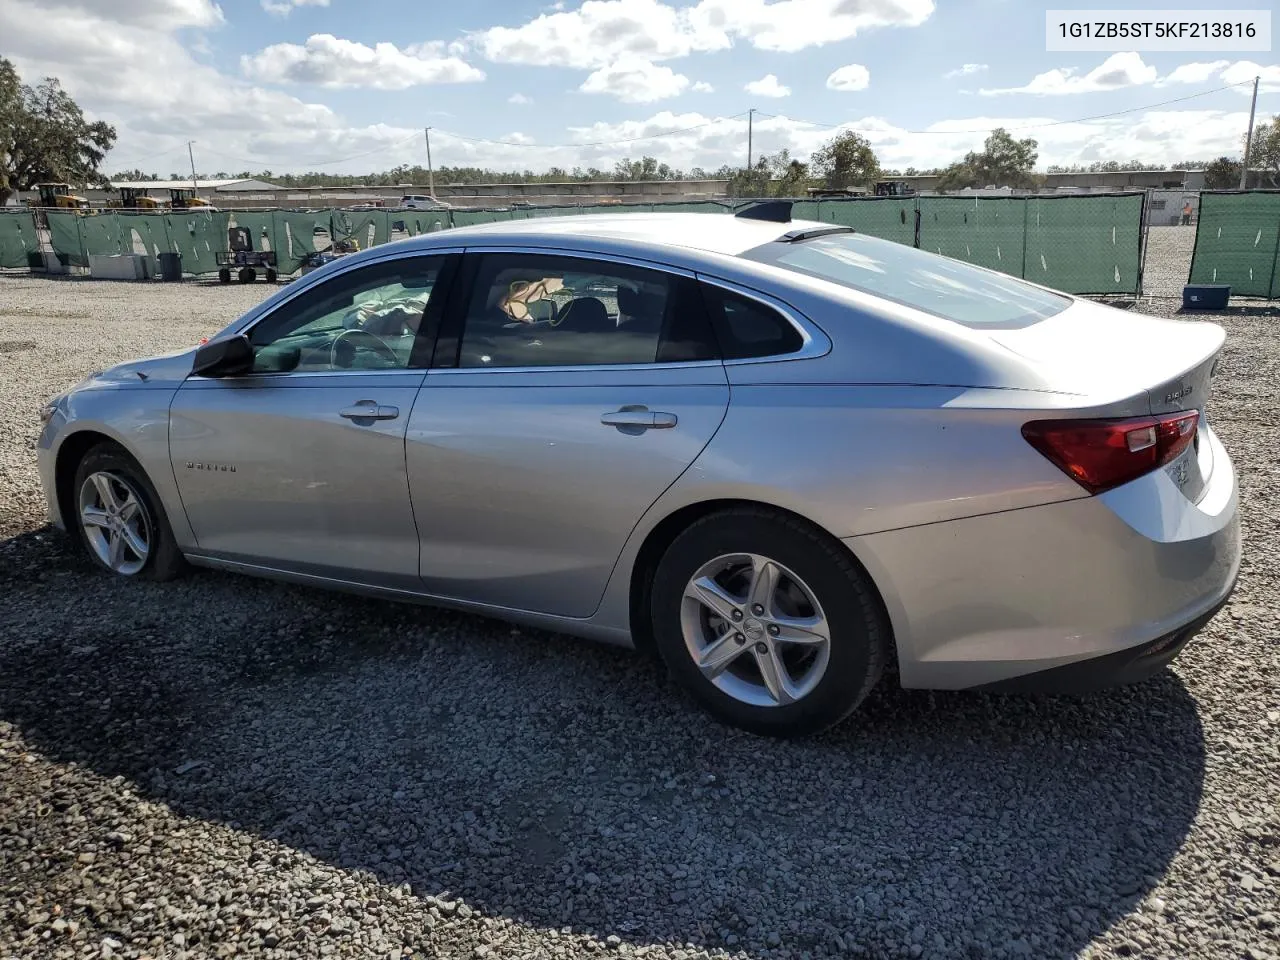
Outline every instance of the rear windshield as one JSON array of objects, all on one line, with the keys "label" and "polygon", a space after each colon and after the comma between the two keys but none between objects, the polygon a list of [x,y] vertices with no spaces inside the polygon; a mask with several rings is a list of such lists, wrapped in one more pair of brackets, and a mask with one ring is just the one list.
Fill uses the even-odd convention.
[{"label": "rear windshield", "polygon": [[826,280],[971,327],[988,328],[1013,328],[1027,326],[1065,310],[1072,303],[1067,297],[1040,289],[1008,276],[889,241],[850,233],[839,233],[796,242],[774,242],[749,250],[741,256]]}]

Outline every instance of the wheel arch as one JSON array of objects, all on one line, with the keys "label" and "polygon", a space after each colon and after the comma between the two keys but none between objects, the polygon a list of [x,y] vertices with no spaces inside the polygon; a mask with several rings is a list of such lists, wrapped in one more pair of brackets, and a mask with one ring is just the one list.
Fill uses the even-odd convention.
[{"label": "wheel arch", "polygon": [[743,508],[764,510],[793,520],[808,527],[846,554],[865,577],[889,627],[892,662],[896,666],[897,650],[892,623],[880,586],[872,576],[867,566],[848,543],[836,537],[815,521],[795,511],[763,501],[739,498],[717,498],[685,505],[668,514],[649,530],[637,552],[631,568],[629,588],[629,622],[632,641],[637,650],[656,659],[658,655],[653,641],[649,613],[650,587],[659,562],[667,549],[680,533],[698,520],[713,514]]},{"label": "wheel arch", "polygon": [[77,513],[74,485],[76,470],[90,450],[105,443],[111,444],[121,449],[133,459],[137,460],[118,438],[98,429],[87,428],[70,433],[60,443],[56,454],[54,473],[56,494],[59,512],[65,525],[69,528]]}]

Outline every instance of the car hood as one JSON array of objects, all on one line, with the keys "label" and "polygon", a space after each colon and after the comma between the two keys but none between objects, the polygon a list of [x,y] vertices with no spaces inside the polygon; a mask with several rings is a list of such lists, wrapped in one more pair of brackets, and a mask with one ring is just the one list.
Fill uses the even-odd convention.
[{"label": "car hood", "polygon": [[75,389],[124,384],[156,386],[172,386],[186,379],[191,373],[196,347],[154,357],[124,362],[92,374]]}]

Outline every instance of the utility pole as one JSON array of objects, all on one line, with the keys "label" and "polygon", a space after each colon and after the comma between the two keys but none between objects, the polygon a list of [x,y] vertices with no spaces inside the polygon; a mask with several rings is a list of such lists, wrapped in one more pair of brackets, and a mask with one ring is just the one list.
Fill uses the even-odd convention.
[{"label": "utility pole", "polygon": [[434,176],[431,156],[429,132],[431,128],[427,126],[424,130],[428,165],[429,183],[429,193],[433,201],[436,200],[434,189]]},{"label": "utility pole", "polygon": [[1249,170],[1252,137],[1253,133],[1259,84],[1259,77],[1255,76],[1252,100],[1242,168],[1239,186],[1240,190],[1246,190]]},{"label": "utility pole", "polygon": [[191,168],[193,189],[193,193],[198,192],[198,187],[197,178],[192,149],[192,145],[195,141],[188,141],[187,143]]},{"label": "utility pole", "polygon": [[752,170],[753,151],[753,119],[756,108],[751,108],[748,112],[748,145],[747,168],[748,176]]}]

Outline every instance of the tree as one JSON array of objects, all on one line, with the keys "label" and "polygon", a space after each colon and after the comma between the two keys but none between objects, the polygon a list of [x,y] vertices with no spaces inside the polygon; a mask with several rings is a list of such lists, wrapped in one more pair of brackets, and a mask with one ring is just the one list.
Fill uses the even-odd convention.
[{"label": "tree", "polygon": [[0,206],[14,191],[29,189],[39,182],[65,181],[77,184],[108,185],[98,167],[117,138],[114,128],[102,121],[88,122],[81,109],[63,89],[56,78],[47,78],[36,88],[22,84],[13,65],[6,59],[0,58]]},{"label": "tree", "polygon": [[683,178],[683,172],[671,168],[667,163],[661,163],[654,157],[646,156],[637,161],[625,158],[617,162],[614,171],[614,178],[618,180],[660,180],[679,179]]},{"label": "tree", "polygon": [[968,187],[999,186],[1023,187],[1035,184],[1033,169],[1038,156],[1038,142],[1033,139],[1016,140],[1003,128],[995,128],[988,137],[981,152],[971,152],[942,172],[936,188],[941,192]]},{"label": "tree", "polygon": [[844,189],[852,186],[867,185],[879,178],[880,164],[868,140],[855,132],[845,131],[835,137],[813,154],[811,164],[812,171],[823,180],[823,185],[829,189]]},{"label": "tree", "polygon": [[1254,130],[1252,144],[1249,153],[1249,160],[1251,169],[1260,171],[1270,187],[1280,186],[1280,115],[1276,115],[1268,122],[1264,122],[1256,126]]},{"label": "tree", "polygon": [[[120,171],[110,177],[111,181],[139,182],[154,181],[158,181],[162,179],[159,174],[153,173],[147,173],[139,168],[130,170]],[[215,177],[215,179],[224,179],[221,177]]]},{"label": "tree", "polygon": [[1223,155],[1205,167],[1205,189],[1212,190],[1221,190],[1234,189],[1239,186],[1242,163]]}]

